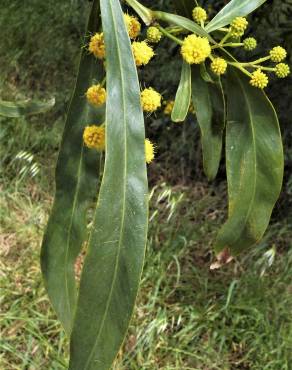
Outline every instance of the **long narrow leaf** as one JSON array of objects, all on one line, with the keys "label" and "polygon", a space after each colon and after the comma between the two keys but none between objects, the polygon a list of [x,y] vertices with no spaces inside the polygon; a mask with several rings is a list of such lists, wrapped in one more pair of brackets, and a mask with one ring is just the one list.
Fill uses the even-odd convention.
[{"label": "long narrow leaf", "polygon": [[228,108],[227,113],[226,163],[228,180],[229,208],[229,219],[223,227],[218,236],[216,244],[216,251],[219,252],[226,247],[234,255],[252,246],[261,239],[268,225],[272,210],[281,190],[283,174],[283,152],[281,136],[277,117],[272,105],[264,93],[250,85],[247,78],[237,71],[230,71],[227,86]]},{"label": "long narrow leaf", "polygon": [[182,65],[182,69],[180,81],[178,89],[176,94],[175,101],[171,117],[172,121],[177,122],[183,122],[187,116],[191,100],[191,69],[190,65],[183,61]]},{"label": "long narrow leaf", "polygon": [[209,22],[205,28],[207,32],[212,32],[231,23],[234,18],[241,16],[246,16],[252,12],[268,0],[232,0]]},{"label": "long narrow leaf", "polygon": [[119,0],[101,0],[101,8],[106,47],[107,65],[107,86],[108,90],[106,120],[106,153],[105,168],[87,254],[82,275],[76,317],[71,339],[71,351],[70,370],[102,370],[109,369],[125,337],[135,302],[140,280],[145,250],[148,212],[148,196],[144,144],[144,123],[140,100],[140,92],[136,68],[132,54],[130,41],[125,26]]},{"label": "long narrow leaf", "polygon": [[211,83],[206,82],[202,77],[199,66],[192,66],[192,97],[196,112],[198,123],[200,127],[202,145],[204,170],[209,180],[215,179],[219,166],[221,157],[222,149],[223,132],[225,124],[225,101],[223,92],[221,82]]},{"label": "long narrow leaf", "polygon": [[47,111],[52,108],[55,104],[55,99],[53,98],[47,101],[25,101],[13,102],[0,100],[0,116],[15,118],[27,115],[31,115],[36,114],[43,113]]},{"label": "long narrow leaf", "polygon": [[183,28],[187,30],[203,37],[205,37],[212,41],[212,37],[200,26],[193,21],[189,19],[182,16],[164,12],[158,11],[153,11],[153,13],[154,17],[158,19]]},{"label": "long narrow leaf", "polygon": [[[88,87],[94,79],[101,79],[103,67],[91,57],[85,47],[82,54],[76,86],[70,106],[66,122],[56,170],[56,193],[54,203],[43,242],[41,254],[41,263],[44,280],[51,302],[68,335],[71,330],[77,295],[75,284],[74,263],[82,247],[86,234],[86,211],[96,195],[99,172],[99,154],[95,151],[87,149],[83,145],[82,135],[85,126],[89,124],[98,124],[103,122],[104,116],[103,110],[96,110],[90,107],[86,100],[84,95]],[[88,33],[95,33],[100,26],[98,1],[94,0],[88,26]]]}]

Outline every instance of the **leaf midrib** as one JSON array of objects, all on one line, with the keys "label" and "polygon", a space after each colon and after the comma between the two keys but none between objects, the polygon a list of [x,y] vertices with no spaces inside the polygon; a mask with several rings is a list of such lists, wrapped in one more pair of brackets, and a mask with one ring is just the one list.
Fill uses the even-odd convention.
[{"label": "leaf midrib", "polygon": [[[112,296],[113,289],[115,284],[117,275],[118,267],[118,262],[120,254],[122,241],[123,237],[124,223],[125,215],[126,193],[126,182],[124,179],[123,193],[123,199],[121,211],[121,221],[119,241],[115,261],[115,265],[113,277],[106,305],[105,311],[103,315],[99,331],[98,331],[96,339],[88,357],[84,370],[88,369],[88,367],[94,354],[97,344],[104,326],[105,320],[107,316]],[[119,66],[120,74],[122,82],[122,86],[125,86],[124,82],[125,80],[122,68],[121,67],[121,53],[117,37],[115,32],[114,32],[117,48],[118,57],[119,61]],[[125,145],[124,157],[125,161],[124,176],[125,180],[127,172],[127,145]],[[124,94],[122,94],[123,108],[123,122],[126,122],[126,117],[125,115],[126,107]],[[116,24],[113,12],[111,0],[107,0],[109,1],[112,19],[116,31],[117,29]],[[124,133],[125,143],[127,143],[127,128],[124,123]]]}]

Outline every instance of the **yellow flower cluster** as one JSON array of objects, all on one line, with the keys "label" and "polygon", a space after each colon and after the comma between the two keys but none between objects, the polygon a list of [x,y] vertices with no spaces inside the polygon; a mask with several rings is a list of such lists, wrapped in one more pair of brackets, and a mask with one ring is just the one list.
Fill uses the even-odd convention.
[{"label": "yellow flower cluster", "polygon": [[128,14],[124,14],[124,18],[125,22],[128,32],[129,36],[131,39],[135,39],[140,33],[141,29],[141,25],[137,18]]},{"label": "yellow flower cluster", "polygon": [[[87,147],[91,149],[95,149],[99,151],[104,151],[105,147],[105,129],[103,125],[101,126],[91,125],[93,126],[87,126],[84,130],[83,135],[83,139],[84,143]],[[155,147],[153,143],[148,139],[145,139],[145,160],[147,164],[151,163],[153,160],[155,156]]]},{"label": "yellow flower cluster", "polygon": [[181,53],[183,58],[187,63],[192,64],[198,64],[203,63],[206,59],[206,58],[210,56],[211,52],[211,48],[208,39],[203,37],[197,36],[193,34],[188,36],[184,39],[181,49]]},{"label": "yellow flower cluster", "polygon": [[254,50],[257,46],[257,42],[255,38],[251,37],[250,37],[248,38],[247,38],[243,41],[244,47],[245,50],[250,51]]},{"label": "yellow flower cluster", "polygon": [[213,60],[211,64],[211,68],[214,73],[218,75],[221,75],[225,73],[227,68],[227,63],[223,58],[219,58],[219,57]]},{"label": "yellow flower cluster", "polygon": [[251,85],[258,88],[263,89],[266,87],[267,87],[269,81],[268,76],[259,69],[258,69],[252,73],[252,76],[250,82]]},{"label": "yellow flower cluster", "polygon": [[162,34],[158,28],[153,26],[152,26],[147,29],[147,40],[152,43],[157,43],[161,40],[162,36]]},{"label": "yellow flower cluster", "polygon": [[89,44],[89,50],[96,58],[100,59],[104,59],[105,57],[105,48],[104,37],[103,33],[96,33],[95,35],[91,37]]},{"label": "yellow flower cluster", "polygon": [[282,61],[286,58],[287,54],[286,50],[283,47],[279,46],[275,46],[270,52],[270,56],[272,61],[278,63]]},{"label": "yellow flower cluster", "polygon": [[140,42],[133,42],[132,45],[132,49],[136,65],[139,66],[145,65],[148,64],[151,59],[154,55],[154,52],[152,48],[144,41]]},{"label": "yellow flower cluster", "polygon": [[87,89],[86,95],[88,102],[93,105],[97,107],[98,107],[104,104],[106,100],[106,90],[99,84],[91,86],[88,90]]},{"label": "yellow flower cluster", "polygon": [[175,102],[173,100],[169,100],[167,101],[166,101],[164,110],[164,114],[167,115],[171,115],[174,105]]},{"label": "yellow flower cluster", "polygon": [[230,27],[230,35],[233,37],[241,37],[244,33],[248,25],[248,21],[243,17],[237,17],[231,22]]},{"label": "yellow flower cluster", "polygon": [[201,22],[205,22],[207,19],[207,14],[205,10],[201,7],[198,6],[193,9],[192,14],[194,21],[198,23],[199,25]]},{"label": "yellow flower cluster", "polygon": [[161,107],[161,96],[158,92],[151,88],[146,88],[148,89],[144,89],[141,94],[141,103],[143,110],[143,111],[151,113],[155,111],[160,107]]},{"label": "yellow flower cluster", "polygon": [[83,134],[83,139],[84,143],[88,148],[95,149],[102,151],[105,149],[105,130],[104,126],[99,126],[93,125],[91,126],[87,126],[84,131]]},{"label": "yellow flower cluster", "polygon": [[290,73],[290,67],[286,64],[284,63],[280,63],[276,65],[275,69],[275,73],[277,77],[282,78],[286,78]]},{"label": "yellow flower cluster", "polygon": [[146,163],[148,164],[152,162],[155,156],[155,149],[154,145],[149,139],[145,139],[145,155]]}]

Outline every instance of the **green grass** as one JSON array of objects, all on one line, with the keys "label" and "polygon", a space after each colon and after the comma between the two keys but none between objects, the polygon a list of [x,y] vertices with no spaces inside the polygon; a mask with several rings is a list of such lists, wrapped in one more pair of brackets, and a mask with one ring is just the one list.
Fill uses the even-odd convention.
[{"label": "green grass", "polygon": [[[127,339],[116,363],[114,370],[175,369],[219,370],[231,369],[286,370],[291,369],[292,323],[291,313],[292,305],[291,267],[292,261],[292,251],[287,248],[292,235],[284,221],[271,226],[269,233],[256,251],[217,271],[210,271],[209,266],[213,259],[211,251],[212,243],[217,230],[224,217],[224,204],[222,200],[225,190],[222,186],[212,187],[199,183],[184,187],[179,185],[173,188],[161,183],[153,191],[151,201],[151,220],[146,262],[137,306]],[[68,343],[51,309],[42,284],[39,265],[40,242],[52,199],[47,190],[47,181],[39,173],[34,180],[27,176],[17,187],[11,186],[2,191],[1,200],[1,284],[2,288],[1,341],[1,353],[0,368],[6,370],[19,369],[65,369],[68,351]],[[271,267],[263,253],[272,248],[274,243],[277,249]]]}]

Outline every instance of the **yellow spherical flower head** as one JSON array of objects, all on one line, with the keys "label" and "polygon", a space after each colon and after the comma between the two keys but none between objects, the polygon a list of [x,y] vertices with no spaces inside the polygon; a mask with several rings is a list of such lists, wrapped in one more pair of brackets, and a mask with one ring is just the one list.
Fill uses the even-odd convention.
[{"label": "yellow spherical flower head", "polygon": [[290,68],[287,64],[283,63],[279,63],[281,64],[277,64],[275,68],[275,72],[276,76],[280,78],[284,78],[288,76],[290,73]]},{"label": "yellow spherical flower head", "polygon": [[145,139],[145,155],[146,163],[148,164],[152,162],[155,156],[155,149],[154,145],[149,139]]},{"label": "yellow spherical flower head", "polygon": [[97,107],[98,107],[104,104],[106,100],[106,90],[99,84],[91,86],[88,90],[87,89],[86,95],[88,102]]},{"label": "yellow spherical flower head", "polygon": [[141,30],[141,25],[137,18],[128,14],[124,14],[124,18],[125,22],[128,32],[129,36],[131,39],[135,39],[139,34]]},{"label": "yellow spherical flower head", "polygon": [[161,108],[161,96],[158,92],[151,88],[146,88],[148,89],[144,89],[141,94],[141,103],[143,110],[143,111],[148,112],[150,113],[156,111],[160,106]]},{"label": "yellow spherical flower head", "polygon": [[232,22],[230,25],[230,33],[232,37],[241,37],[244,33],[248,25],[248,21],[243,17],[236,17]]},{"label": "yellow spherical flower head", "polygon": [[89,44],[89,50],[93,55],[99,59],[104,59],[105,57],[105,48],[104,37],[103,33],[96,33],[95,35],[91,37]]},{"label": "yellow spherical flower head", "polygon": [[153,26],[152,26],[147,29],[147,40],[152,43],[157,43],[161,40],[162,36],[162,34],[158,28]]},{"label": "yellow spherical flower head", "polygon": [[225,73],[227,68],[227,62],[222,58],[216,58],[212,61],[211,66],[211,68],[213,72],[217,75],[221,75]]},{"label": "yellow spherical flower head", "polygon": [[104,126],[99,126],[93,125],[91,126],[87,126],[84,130],[83,135],[83,139],[84,143],[88,148],[95,149],[101,151],[105,149],[105,130]]},{"label": "yellow spherical flower head", "polygon": [[269,81],[268,76],[259,69],[252,73],[252,77],[250,81],[250,84],[255,87],[262,89],[263,89],[267,86]]},{"label": "yellow spherical flower head", "polygon": [[248,38],[247,38],[243,41],[244,47],[245,50],[250,51],[254,50],[257,46],[257,42],[255,38],[251,37],[250,37]]},{"label": "yellow spherical flower head", "polygon": [[194,21],[200,24],[201,22],[205,22],[207,19],[207,14],[205,10],[201,7],[195,7],[192,12],[192,14]]},{"label": "yellow spherical flower head", "polygon": [[151,59],[154,55],[154,52],[152,48],[144,41],[140,42],[133,42],[132,45],[132,49],[136,65],[139,66],[140,66],[148,64]]},{"label": "yellow spherical flower head", "polygon": [[175,102],[173,100],[169,100],[168,102],[167,100],[164,110],[164,114],[167,115],[171,115],[174,105]]},{"label": "yellow spherical flower head", "polygon": [[278,63],[282,61],[286,58],[287,54],[286,50],[282,47],[280,46],[276,46],[278,47],[274,47],[270,52],[270,56],[272,61]]},{"label": "yellow spherical flower head", "polygon": [[197,36],[193,34],[188,36],[184,39],[181,49],[181,53],[183,58],[187,63],[192,64],[199,64],[205,61],[207,57],[209,57],[211,53],[211,48],[208,39],[203,37]]}]

